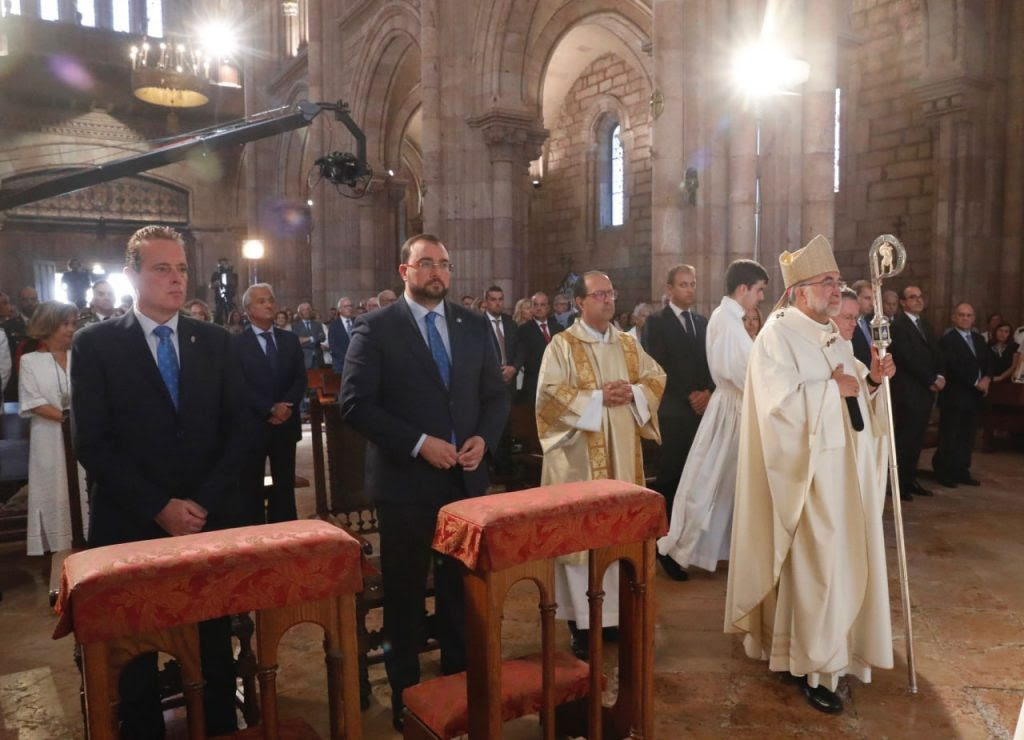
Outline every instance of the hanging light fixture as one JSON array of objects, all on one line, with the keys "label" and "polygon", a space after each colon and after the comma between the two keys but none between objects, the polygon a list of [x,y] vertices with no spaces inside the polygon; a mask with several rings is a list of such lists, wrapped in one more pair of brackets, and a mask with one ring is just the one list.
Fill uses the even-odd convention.
[{"label": "hanging light fixture", "polygon": [[214,22],[200,29],[197,40],[190,43],[168,40],[155,45],[146,40],[140,45],[131,47],[129,54],[131,65],[133,95],[146,102],[169,108],[189,108],[202,106],[209,102],[215,87],[241,88],[241,72],[234,60],[237,49],[237,40],[231,28],[222,22]]},{"label": "hanging light fixture", "polygon": [[132,46],[129,53],[132,69],[131,81],[133,94],[139,99],[152,104],[172,108],[190,108],[205,105],[210,99],[209,59],[199,49],[191,49],[183,43],[161,42],[155,47],[146,41],[139,46]]},{"label": "hanging light fixture", "polygon": [[284,0],[281,5],[283,15],[286,17],[297,17],[299,13],[299,2],[296,0]]}]

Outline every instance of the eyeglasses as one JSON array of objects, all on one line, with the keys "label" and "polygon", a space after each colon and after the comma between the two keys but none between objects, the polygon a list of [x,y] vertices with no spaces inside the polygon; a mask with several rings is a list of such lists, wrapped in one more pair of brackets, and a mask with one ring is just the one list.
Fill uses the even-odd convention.
[{"label": "eyeglasses", "polygon": [[613,290],[601,290],[586,294],[587,297],[594,297],[600,301],[615,300],[617,299],[617,291]]},{"label": "eyeglasses", "polygon": [[819,285],[824,286],[826,290],[830,291],[835,290],[842,291],[848,286],[844,281],[831,278],[826,279],[821,281],[800,283],[801,286],[815,286]]},{"label": "eyeglasses", "polygon": [[440,271],[449,273],[454,271],[454,264],[448,261],[444,260],[437,262],[430,259],[422,259],[414,264],[405,263],[407,267],[411,267],[425,271],[431,271],[436,268]]}]

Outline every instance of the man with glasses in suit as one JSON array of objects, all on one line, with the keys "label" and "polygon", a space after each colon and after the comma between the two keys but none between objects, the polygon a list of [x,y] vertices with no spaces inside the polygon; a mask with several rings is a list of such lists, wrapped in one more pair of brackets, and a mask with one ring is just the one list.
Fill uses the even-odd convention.
[{"label": "man with glasses in suit", "polygon": [[454,560],[433,555],[431,548],[438,510],[448,502],[485,494],[489,484],[486,456],[496,450],[508,416],[509,400],[485,317],[447,300],[452,266],[447,248],[436,235],[420,234],[403,244],[398,270],[406,290],[392,305],[366,314],[354,327],[346,360],[340,401],[342,417],[367,439],[366,485],[377,506],[384,591],[384,631],[391,646],[385,661],[392,697],[393,725],[402,728],[403,690],[419,682],[418,645],[422,631],[427,574],[432,560],[435,572],[435,620],[441,648],[442,671],[447,675],[465,670],[466,654],[461,572]]}]

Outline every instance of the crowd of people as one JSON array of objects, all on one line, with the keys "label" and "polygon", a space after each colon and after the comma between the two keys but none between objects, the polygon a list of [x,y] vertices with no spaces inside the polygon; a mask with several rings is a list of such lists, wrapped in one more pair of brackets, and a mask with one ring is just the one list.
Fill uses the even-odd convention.
[{"label": "crowd of people", "polygon": [[[874,292],[865,280],[846,287],[824,236],[781,258],[782,296],[766,317],[759,310],[769,288],[768,270],[752,260],[736,260],[726,270],[721,300],[708,320],[696,310],[698,270],[682,263],[666,273],[664,296],[619,313],[615,286],[605,272],[587,271],[564,293],[537,292],[508,303],[500,285],[447,301],[453,258],[440,238],[426,234],[409,239],[400,252],[401,295],[387,288],[361,301],[344,295],[323,315],[306,301],[293,310],[279,306],[269,283],[248,285],[236,309],[231,291],[220,291],[215,309],[190,294],[182,237],[171,228],[150,225],[129,240],[124,273],[134,287],[134,301],[119,306],[106,279],[91,280],[80,305],[38,300],[34,287],[20,289],[13,304],[0,292],[0,376],[5,396],[31,421],[28,553],[36,556],[70,546],[70,521],[60,424],[70,409],[88,496],[89,543],[93,546],[295,518],[295,457],[308,369],[329,366],[341,375],[340,414],[367,439],[367,489],[377,505],[385,595],[386,664],[396,728],[402,726],[402,691],[419,681],[418,647],[428,570],[435,569],[436,623],[445,674],[465,669],[463,587],[457,566],[430,551],[437,511],[447,502],[486,493],[513,403],[532,408],[543,453],[542,484],[609,478],[646,484],[641,439],[661,445],[652,485],[665,499],[670,532],[658,542],[658,561],[671,580],[685,581],[692,566],[711,571],[729,560],[725,628],[743,635],[746,653],[793,679],[812,707],[832,714],[843,710],[836,681],[847,673],[869,682],[872,668],[893,666],[881,521],[888,456],[880,388],[890,377],[902,498],[933,495],[915,476],[930,417],[937,402],[941,423],[932,468],[940,486],[980,486],[970,467],[978,418],[993,383],[1024,382],[1023,331],[993,314],[980,334],[970,304],[958,303],[941,337],[923,317],[926,297],[914,282],[882,295],[893,341],[884,360],[873,346]],[[225,619],[201,624],[208,732],[224,733],[234,727],[230,642]],[[155,659],[143,656],[121,678],[123,729],[131,737],[161,734]],[[568,622],[571,650],[588,658],[587,568],[581,555],[559,561],[556,572],[557,617]],[[604,639],[616,637],[619,570],[605,572]],[[210,284],[236,285],[222,264]],[[263,486],[268,461],[273,485]]]}]

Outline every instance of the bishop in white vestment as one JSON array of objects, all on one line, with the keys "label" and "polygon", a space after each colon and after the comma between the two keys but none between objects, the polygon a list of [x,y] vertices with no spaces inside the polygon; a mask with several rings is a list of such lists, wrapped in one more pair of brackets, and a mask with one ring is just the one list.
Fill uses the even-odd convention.
[{"label": "bishop in white vestment", "polygon": [[838,314],[842,282],[828,241],[819,235],[802,250],[779,256],[787,292],[753,344],[745,387],[725,621],[725,631],[743,634],[747,656],[768,661],[769,669],[799,677],[799,686],[812,707],[832,714],[843,710],[835,691],[839,677],[849,673],[869,683],[873,667],[892,668],[893,658],[883,530],[885,447],[878,443],[886,429],[882,394],[875,392],[882,376],[895,374],[890,356],[881,363],[875,357],[870,372],[861,374],[849,343],[841,339],[830,317]]},{"label": "bishop in white vestment", "polygon": [[[659,365],[645,352],[638,341],[610,324],[615,311],[615,292],[607,276],[598,272],[585,273],[575,294],[581,317],[568,329],[555,335],[545,350],[539,374],[536,407],[538,431],[544,454],[541,485],[607,478],[644,484],[641,437],[660,441],[656,412],[665,386],[665,374]],[[588,578],[585,552],[565,557],[556,567],[557,618],[575,622],[581,630],[589,629],[589,609],[586,595]],[[605,627],[618,625],[618,568],[613,566],[605,572],[602,620]],[[585,645],[585,641],[574,639],[574,650]]]}]

